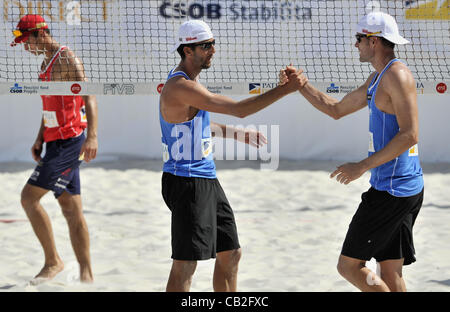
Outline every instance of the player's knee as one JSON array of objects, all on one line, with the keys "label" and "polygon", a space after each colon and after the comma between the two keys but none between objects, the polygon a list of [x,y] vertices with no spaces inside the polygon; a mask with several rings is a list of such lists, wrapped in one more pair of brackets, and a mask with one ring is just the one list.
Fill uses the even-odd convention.
[{"label": "player's knee", "polygon": [[339,259],[337,264],[337,268],[336,266],[338,272],[341,276],[345,277],[347,269],[346,271],[346,268],[345,263]]},{"label": "player's knee", "polygon": [[232,270],[237,267],[242,256],[242,252],[241,248],[240,248],[232,250],[221,252],[222,253],[218,253],[216,261],[224,270],[229,271],[227,270]]},{"label": "player's knee", "polygon": [[24,187],[21,193],[21,204],[23,208],[25,211],[29,211],[37,208],[37,207],[39,203],[39,198],[35,198],[28,190],[27,187]]},{"label": "player's knee", "polygon": [[362,266],[363,264],[350,261],[346,259],[341,256],[338,261],[337,268],[338,273],[345,278],[346,278],[352,275],[355,271],[359,270]]},{"label": "player's knee", "polygon": [[81,203],[78,199],[77,201],[76,195],[71,195],[67,193],[64,192],[63,194],[58,197],[58,202],[61,208],[61,210],[65,218],[69,221],[75,221],[80,220],[82,215],[81,210],[82,210]]},{"label": "player's knee", "polygon": [[61,205],[61,210],[63,215],[68,223],[74,225],[78,225],[82,224],[83,217],[79,210],[75,207],[73,205],[67,204],[69,205]]},{"label": "player's knee", "polygon": [[382,269],[381,271],[380,269],[380,274],[381,278],[385,281],[393,281],[400,280],[402,277],[402,273],[397,270]]},{"label": "player's knee", "polygon": [[76,214],[75,214],[74,210],[67,206],[61,205],[61,209],[63,216],[67,219],[65,220],[71,221],[75,219],[76,218]]},{"label": "player's knee", "polygon": [[232,261],[231,262],[235,265],[237,265],[239,262],[242,256],[242,252],[241,248],[237,248],[239,249],[232,250],[232,254],[231,257]]}]

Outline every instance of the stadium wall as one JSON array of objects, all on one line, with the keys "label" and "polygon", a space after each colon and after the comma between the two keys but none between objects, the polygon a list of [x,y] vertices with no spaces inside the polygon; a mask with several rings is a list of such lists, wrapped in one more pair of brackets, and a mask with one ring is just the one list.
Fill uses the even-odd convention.
[{"label": "stadium wall", "polygon": [[[269,140],[268,153],[275,158],[278,149],[280,159],[306,159],[355,161],[367,156],[368,138],[368,110],[364,109],[354,114],[336,121],[316,110],[298,94],[291,94],[266,109],[244,119],[212,113],[212,121],[231,125],[254,126],[262,131],[266,127]],[[98,160],[105,160],[121,155],[154,159],[162,159],[162,150],[160,136],[158,108],[159,96],[98,96],[99,112],[99,149]],[[40,96],[29,96],[17,97],[13,95],[0,96],[2,115],[0,126],[0,161],[32,161],[30,149],[36,137],[40,124],[42,106]],[[450,126],[448,119],[450,115],[450,95],[418,95],[420,131],[419,154],[423,162],[450,162],[450,146],[449,142]],[[216,159],[230,159],[230,143],[215,139]],[[234,160],[237,156],[239,146],[235,145]],[[236,99],[246,98],[243,96],[231,96]],[[245,157],[250,157],[247,149]]]}]

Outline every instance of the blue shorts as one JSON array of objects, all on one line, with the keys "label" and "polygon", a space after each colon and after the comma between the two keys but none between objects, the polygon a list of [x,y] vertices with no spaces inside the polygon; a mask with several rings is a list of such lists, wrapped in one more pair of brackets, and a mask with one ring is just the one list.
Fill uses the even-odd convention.
[{"label": "blue shorts", "polygon": [[80,194],[80,185],[79,166],[83,162],[79,159],[81,148],[85,140],[85,135],[81,134],[80,136],[62,140],[51,141],[46,143],[46,150],[44,158],[40,161],[29,179],[27,183],[36,186],[53,191],[55,198],[57,198],[65,191],[73,195]]}]

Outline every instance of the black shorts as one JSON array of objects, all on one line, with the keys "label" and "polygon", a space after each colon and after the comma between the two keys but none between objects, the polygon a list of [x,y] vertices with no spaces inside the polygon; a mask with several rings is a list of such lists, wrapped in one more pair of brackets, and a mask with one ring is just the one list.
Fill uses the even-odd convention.
[{"label": "black shorts", "polygon": [[65,191],[72,195],[80,195],[80,182],[79,167],[82,162],[79,158],[81,149],[86,136],[82,134],[77,137],[61,140],[57,140],[45,143],[46,150],[45,155],[39,162],[27,183],[36,186],[53,191],[55,197],[57,198]]},{"label": "black shorts", "polygon": [[203,260],[217,257],[215,253],[240,248],[234,215],[229,203],[217,179],[183,177],[164,172],[162,176],[162,194],[165,202],[171,211],[172,215],[171,234],[172,232],[172,258],[178,260]]},{"label": "black shorts", "polygon": [[416,195],[408,197],[396,197],[391,195],[385,191],[379,191],[371,187],[368,191],[362,194],[362,201],[350,224],[343,246],[341,254],[350,257],[362,260],[369,260],[373,257],[378,262],[387,260],[404,259],[404,265],[410,264],[416,261],[413,240],[413,226],[422,205],[424,190]]}]

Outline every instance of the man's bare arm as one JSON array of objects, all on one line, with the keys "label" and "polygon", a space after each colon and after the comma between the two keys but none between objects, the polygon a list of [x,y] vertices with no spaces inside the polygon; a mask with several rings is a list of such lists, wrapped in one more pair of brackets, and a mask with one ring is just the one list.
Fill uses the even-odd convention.
[{"label": "man's bare arm", "polygon": [[40,127],[35,141],[32,146],[31,151],[33,159],[37,162],[41,160],[41,155],[43,148],[44,139],[43,135],[45,127],[44,123],[44,119],[42,116]]},{"label": "man's bare arm", "polygon": [[215,137],[231,138],[238,141],[248,144],[255,147],[260,147],[268,143],[268,141],[264,134],[260,132],[255,129],[243,128],[239,128],[232,126],[220,124],[211,121],[211,128],[212,136]]},{"label": "man's bare arm", "polygon": [[[84,153],[84,160],[88,162],[96,157],[98,146],[97,132],[98,124],[98,110],[96,97],[92,95],[86,95],[82,96],[85,106],[88,127],[87,128],[87,137],[85,143],[84,143],[80,153],[81,157]],[[64,65],[67,66],[67,74],[66,79],[69,81],[88,81],[85,75],[84,68],[82,62],[78,58],[73,55],[73,52],[68,52],[71,57],[67,57],[67,64]]]},{"label": "man's bare arm", "polygon": [[[355,112],[367,106],[366,92],[371,80],[374,77],[375,73],[367,79],[365,83],[351,93],[349,93],[340,101],[316,89],[311,83],[307,82],[303,88],[298,91],[315,107],[315,108],[324,113],[337,120],[345,116]],[[280,83],[283,84],[288,81],[288,75],[297,69],[289,65],[285,70],[280,71]]]},{"label": "man's bare arm", "polygon": [[293,73],[290,82],[282,86],[279,86],[263,94],[245,99],[240,101],[237,101],[225,96],[209,92],[206,88],[197,82],[180,78],[173,82],[171,91],[177,102],[199,109],[207,111],[231,115],[242,118],[257,112],[261,110],[280,99],[286,95],[300,89],[304,83],[301,78],[297,73]]}]

